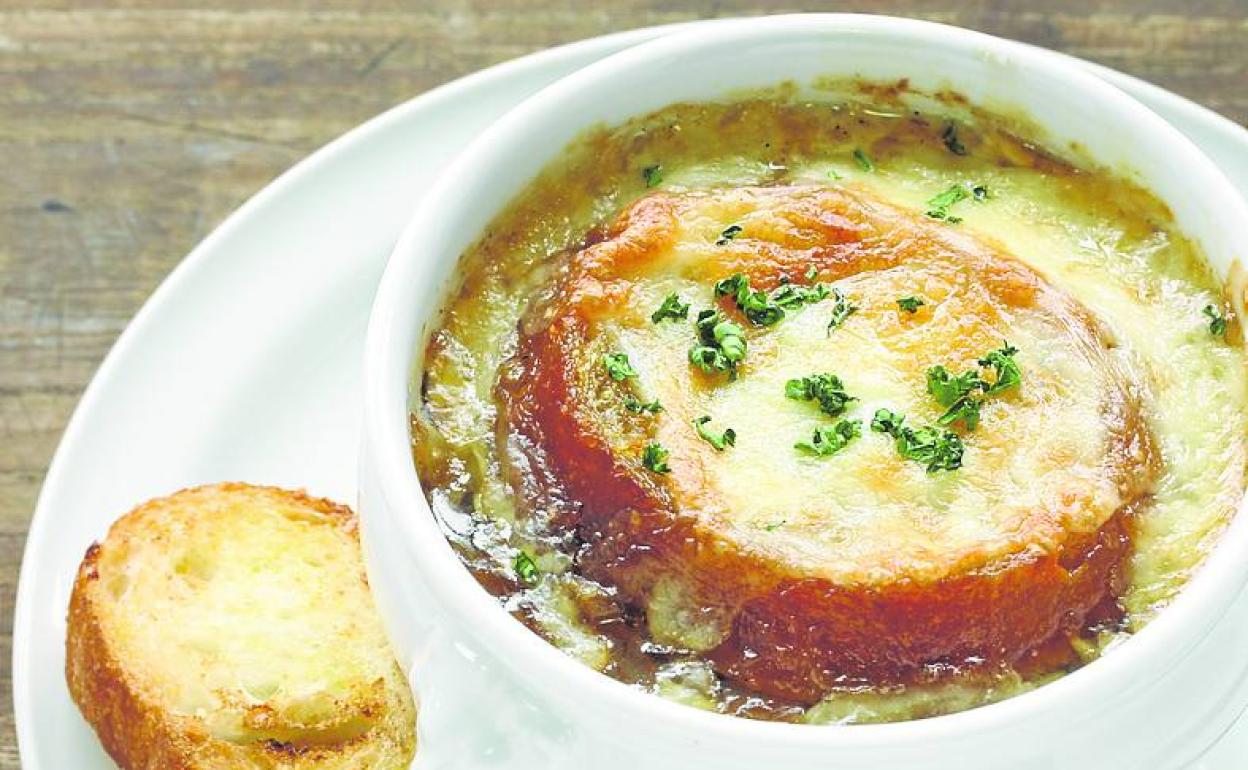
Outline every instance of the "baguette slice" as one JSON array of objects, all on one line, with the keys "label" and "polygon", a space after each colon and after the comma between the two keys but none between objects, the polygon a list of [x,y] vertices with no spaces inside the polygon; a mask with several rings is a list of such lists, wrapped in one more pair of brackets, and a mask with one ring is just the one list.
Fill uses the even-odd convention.
[{"label": "baguette slice", "polygon": [[207,770],[249,768],[269,770],[407,769],[415,751],[415,709],[405,676],[395,660],[374,607],[361,560],[356,519],[350,509],[299,492],[229,483],[189,489],[143,504],[116,522],[105,540],[90,547],[79,570],[69,607],[66,674],[72,696],[114,760],[125,770]]}]

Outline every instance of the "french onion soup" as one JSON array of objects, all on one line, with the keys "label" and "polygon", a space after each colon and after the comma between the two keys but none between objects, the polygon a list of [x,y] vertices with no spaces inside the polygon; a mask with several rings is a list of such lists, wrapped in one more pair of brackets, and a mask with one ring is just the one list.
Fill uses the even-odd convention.
[{"label": "french onion soup", "polygon": [[1077,148],[1048,148],[1020,122],[974,110],[947,93],[951,113],[913,111],[894,88],[863,87],[855,100],[807,101],[786,88],[722,103],[682,104],[583,136],[526,188],[462,258],[458,282],[429,339],[411,415],[414,460],[441,528],[474,575],[509,611],[560,649],[616,679],[692,705],[747,717],[817,723],[896,721],[953,712],[1024,692],[1086,664],[1141,627],[1172,599],[1212,546],[1243,494],[1248,441],[1248,387],[1240,334],[1219,282],[1158,200],[1123,176],[1080,159]]}]

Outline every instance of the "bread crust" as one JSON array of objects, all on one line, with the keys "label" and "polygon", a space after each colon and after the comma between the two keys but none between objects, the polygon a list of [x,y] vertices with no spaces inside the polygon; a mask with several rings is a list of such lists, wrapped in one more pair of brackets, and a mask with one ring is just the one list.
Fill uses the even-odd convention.
[{"label": "bread crust", "polygon": [[[576,255],[549,303],[535,307],[523,324],[517,352],[501,371],[499,386],[505,457],[510,458],[513,484],[532,511],[551,512],[554,530],[575,533],[581,545],[577,565],[584,574],[617,588],[626,600],[645,609],[660,592],[677,595],[683,607],[722,629],[705,651],[720,672],[752,690],[788,701],[812,703],[836,687],[905,683],[941,666],[952,669],[1019,663],[1059,633],[1075,633],[1091,611],[1122,591],[1133,509],[1144,501],[1158,461],[1133,392],[1108,356],[1104,331],[1084,308],[1021,263],[985,244],[913,217],[865,194],[819,188],[754,188],[692,195],[656,194],[642,199],[621,216],[606,238]],[[831,281],[922,267],[915,275],[943,277],[960,292],[986,296],[993,307],[1020,308],[1049,319],[1069,337],[1069,346],[1105,383],[1100,412],[1106,435],[1106,460],[1091,488],[1112,489],[1118,504],[1109,506],[1074,480],[1061,518],[1041,511],[1020,511],[1013,541],[949,554],[946,563],[877,562],[832,575],[769,540],[726,523],[706,466],[688,458],[707,454],[687,427],[660,422],[657,431],[604,411],[596,338],[627,304],[651,264],[680,247],[686,276],[709,284],[732,273],[746,273],[754,287],[769,290],[814,266]],[[771,217],[716,250],[674,243],[684,220],[707,218],[707,209],[740,218],[765,209]],[[646,442],[658,435],[673,457],[670,475],[652,474],[639,467],[637,434]],[[666,371],[663,376],[703,388],[696,371]],[[721,299],[720,310],[734,314],[730,298]]]},{"label": "bread crust", "polygon": [[[389,675],[363,688],[372,694],[360,703],[339,703],[347,721],[363,719],[367,725],[340,740],[300,734],[300,722],[257,700],[229,706],[240,708],[242,724],[259,729],[283,731],[287,740],[231,741],[214,735],[201,714],[175,713],[143,676],[144,661],[132,659],[112,628],[110,613],[117,613],[105,584],[113,575],[105,573],[104,560],[110,549],[124,549],[137,538],[153,538],[174,547],[164,527],[212,515],[217,506],[227,504],[235,510],[276,505],[308,512],[321,525],[333,527],[358,548],[357,520],[350,508],[302,492],[237,483],[225,483],[191,488],[143,503],[114,523],[105,539],[89,547],[78,571],[69,605],[65,673],[71,695],[111,758],[124,770],[201,770],[223,768],[264,768],[268,770],[345,770],[349,768],[407,768],[415,751],[415,708],[404,675],[387,647],[377,651],[391,658]],[[358,555],[353,556],[360,569],[358,574],[326,575],[326,580],[365,580]]]}]

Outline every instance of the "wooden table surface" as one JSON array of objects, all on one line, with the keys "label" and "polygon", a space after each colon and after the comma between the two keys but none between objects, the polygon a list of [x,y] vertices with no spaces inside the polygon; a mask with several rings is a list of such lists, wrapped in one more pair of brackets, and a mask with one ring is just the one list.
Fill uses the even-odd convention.
[{"label": "wooden table surface", "polygon": [[[120,330],[170,269],[232,210],[308,152],[378,112],[452,78],[548,46],[622,29],[698,18],[800,10],[784,2],[625,0],[432,0],[408,3],[227,1],[192,10],[167,0],[109,3],[70,1],[26,4],[0,0],[0,768],[19,767],[12,724],[10,659],[13,599],[26,529],[49,460],[78,397]],[[1248,122],[1248,0],[857,0],[823,8],[909,15],[956,24],[1073,53],[1164,85],[1243,123]]]}]

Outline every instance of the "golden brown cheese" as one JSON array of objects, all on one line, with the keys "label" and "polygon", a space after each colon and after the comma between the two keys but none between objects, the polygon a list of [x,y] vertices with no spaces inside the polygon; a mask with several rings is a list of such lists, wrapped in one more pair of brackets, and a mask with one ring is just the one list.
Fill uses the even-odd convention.
[{"label": "golden brown cheese", "polygon": [[[695,706],[752,717],[815,722],[889,721],[948,713],[1024,692],[1088,662],[1164,608],[1207,554],[1243,496],[1248,450],[1248,376],[1236,318],[1225,339],[1210,333],[1204,306],[1223,307],[1221,286],[1154,196],[1111,173],[1060,161],[993,116],[939,117],[905,110],[888,91],[868,106],[803,102],[782,91],[726,104],[682,104],[584,136],[520,195],[462,260],[462,280],[429,341],[412,415],[414,457],[436,515],[467,565],[510,611],[571,656],[618,679]],[[777,562],[829,584],[887,584],[902,566],[929,585],[960,565],[945,549],[986,560],[1032,538],[1073,555],[1088,549],[1062,532],[1104,532],[1152,471],[1151,492],[1130,509],[1131,549],[1097,548],[1098,563],[1119,562],[1119,603],[1105,602],[1011,664],[970,666],[944,661],[902,686],[839,682],[811,709],[788,697],[760,697],[760,689],[829,663],[794,655],[792,670],[748,670],[732,659],[741,626],[754,616],[714,593],[722,571],[700,580],[662,570],[591,569],[581,510],[627,502],[613,496],[639,478],[637,448],[649,432],[668,447],[673,473],[632,489],[639,502],[662,496],[708,513],[690,523],[721,532],[724,552],[772,580]],[[753,248],[766,242],[798,261],[821,239],[843,245],[875,237],[861,226],[895,220],[936,251],[884,270],[845,263],[814,278],[846,289],[861,309],[829,336],[830,299],[795,311],[773,328],[745,327],[751,345],[738,380],[708,379],[688,367],[689,321],[651,324],[646,316],[673,290],[699,309],[710,306],[712,282],[752,263]],[[931,423],[942,410],[923,389],[923,369],[939,362],[956,374],[1001,342],[1002,333],[1018,348],[1024,387],[986,399],[981,427],[967,435],[963,468],[930,476],[870,429],[833,457],[802,457],[791,445],[832,421],[812,404],[783,398],[785,380],[824,369],[839,374],[856,400],[845,417],[867,421],[877,405],[905,412],[912,427]],[[507,418],[507,380],[531,365],[517,352],[550,325],[540,309],[558,304],[577,273],[594,278],[606,302],[564,341],[581,355],[587,425],[598,425],[600,455],[620,458],[620,480],[585,487],[582,499],[559,488],[571,474],[550,458],[581,460],[592,477],[594,453],[544,452],[546,436],[527,435]],[[1058,305],[1005,299],[937,257],[975,252]],[[986,187],[988,197],[956,204],[957,224],[928,219],[928,200],[952,185]],[[586,272],[585,253],[605,259],[616,223],[653,237],[619,265],[609,260]],[[604,382],[595,354],[625,351],[640,374],[626,386]],[[1128,466],[1129,435],[1153,436],[1156,466],[1115,478],[1112,468]],[[719,454],[692,433],[688,418],[706,415],[711,430],[737,429],[737,445]],[[627,393],[669,406],[659,417],[633,415],[620,407]],[[914,293],[929,302],[913,316],[899,312],[895,299]],[[746,227],[735,242],[713,245],[731,223]],[[1076,476],[1068,504],[1053,505],[1067,476]],[[781,201],[798,188],[817,191],[803,203]],[[518,572],[519,556],[532,557],[533,571]],[[983,501],[1023,494],[989,510]],[[807,284],[804,270],[794,269],[788,279]],[[1102,407],[1122,403],[1121,421]],[[550,426],[581,424],[576,413]],[[966,154],[950,149],[950,129]],[[1052,327],[1071,308],[1069,326]],[[961,322],[974,336],[958,342]],[[544,391],[530,405],[554,402]],[[765,269],[755,283],[773,286]]]},{"label": "golden brown cheese", "polygon": [[[586,545],[579,561],[585,574],[617,587],[640,606],[676,599],[696,621],[667,636],[651,625],[658,640],[708,652],[723,671],[777,697],[813,702],[839,682],[900,682],[939,662],[1013,663],[1060,631],[1078,629],[1089,611],[1122,588],[1119,564],[1128,546],[1126,511],[1148,490],[1154,467],[1151,440],[1103,335],[1084,309],[1022,264],[947,228],[921,221],[868,195],[823,187],[775,187],[645,197],[628,210],[607,239],[579,253],[550,303],[536,311],[500,384],[513,457],[548,471],[546,497],[577,501],[562,519]],[[1026,387],[988,401],[978,431],[967,432],[965,465],[957,473],[935,474],[898,455],[891,439],[867,435],[831,458],[809,458],[792,447],[826,419],[810,404],[785,398],[785,380],[825,371],[839,371],[856,401],[849,416],[866,422],[877,407],[905,411],[915,422],[932,423],[944,409],[924,389],[924,372],[936,363],[963,372],[1004,338],[1021,347]],[[739,273],[767,292],[812,270],[863,308],[833,332],[825,332],[833,301],[790,312],[778,325],[750,329],[749,352],[735,379],[701,373],[686,358],[696,335],[689,323],[651,322],[651,313],[672,290],[697,307],[711,304],[714,281]],[[703,414],[736,431],[737,446],[720,452],[699,438],[691,422]],[[610,351],[624,351],[638,371],[637,384],[614,385],[601,360]],[[670,475],[642,466],[644,446],[656,440],[670,452]],[[660,400],[663,412],[633,417],[622,406],[628,397]],[[901,312],[896,298],[918,294],[927,302],[914,314]],[[718,304],[748,327],[750,323],[726,296]],[[731,225],[741,230],[728,242],[718,236]]]}]

